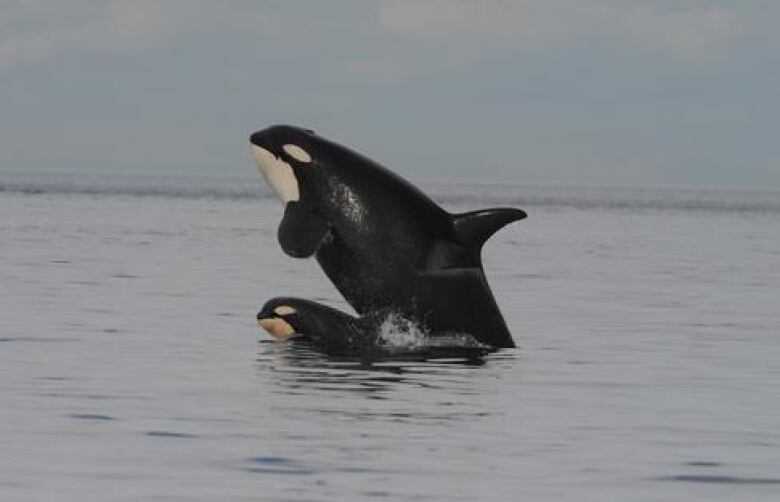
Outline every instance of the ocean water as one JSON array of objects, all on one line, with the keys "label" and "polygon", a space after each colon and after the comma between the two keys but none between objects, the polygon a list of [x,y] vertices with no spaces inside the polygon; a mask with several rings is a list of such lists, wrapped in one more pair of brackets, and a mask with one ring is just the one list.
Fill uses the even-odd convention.
[{"label": "ocean water", "polygon": [[282,209],[257,179],[0,174],[0,501],[343,501],[347,500],[502,501],[514,500],[773,501],[780,498],[780,192],[470,185],[429,181],[422,186],[451,211],[511,204],[528,210],[529,218],[504,229],[485,246],[485,265],[491,285],[519,347],[476,358],[353,360],[329,358],[306,347],[274,342],[256,327],[255,314],[263,300],[279,295],[298,295],[348,309],[313,261],[286,258],[274,239]]}]

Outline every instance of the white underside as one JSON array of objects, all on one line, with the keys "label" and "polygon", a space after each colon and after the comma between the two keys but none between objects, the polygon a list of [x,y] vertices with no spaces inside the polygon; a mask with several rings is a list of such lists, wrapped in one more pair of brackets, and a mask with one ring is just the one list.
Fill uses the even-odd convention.
[{"label": "white underside", "polygon": [[290,165],[277,157],[269,151],[253,144],[251,146],[253,155],[260,172],[268,184],[284,204],[293,201],[298,201],[300,196],[298,183],[294,173]]}]

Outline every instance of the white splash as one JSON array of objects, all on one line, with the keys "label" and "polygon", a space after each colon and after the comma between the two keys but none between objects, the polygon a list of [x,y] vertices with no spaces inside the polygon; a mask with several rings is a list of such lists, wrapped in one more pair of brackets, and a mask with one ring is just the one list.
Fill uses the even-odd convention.
[{"label": "white splash", "polygon": [[377,340],[377,345],[388,349],[421,350],[429,348],[489,348],[489,346],[481,343],[468,334],[455,332],[430,336],[423,328],[413,321],[406,318],[397,313],[389,313],[380,325]]}]

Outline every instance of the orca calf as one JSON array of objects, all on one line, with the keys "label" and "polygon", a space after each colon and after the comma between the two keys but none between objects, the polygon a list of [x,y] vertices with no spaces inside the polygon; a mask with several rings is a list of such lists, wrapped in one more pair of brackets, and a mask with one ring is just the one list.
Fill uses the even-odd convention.
[{"label": "orca calf", "polygon": [[457,354],[470,356],[487,353],[494,349],[478,342],[470,335],[459,333],[439,333],[435,336],[420,332],[413,322],[401,318],[392,312],[376,311],[358,318],[317,302],[293,297],[277,297],[266,302],[257,315],[258,324],[277,340],[290,340],[308,342],[330,354],[341,355],[356,353],[363,355],[369,353],[403,355],[433,355],[442,353],[451,356]]},{"label": "orca calf", "polygon": [[329,351],[344,351],[348,349],[362,350],[374,346],[377,335],[376,324],[369,319],[359,319],[335,309],[313,301],[296,298],[280,297],[268,300],[257,315],[259,325],[278,340],[297,338],[307,338]]},{"label": "orca calf", "polygon": [[[290,256],[303,258],[315,255],[325,273],[356,312],[364,317],[376,312],[395,312],[418,323],[430,334],[453,332],[470,334],[478,341],[496,348],[515,346],[486,280],[481,261],[481,249],[487,238],[507,224],[527,217],[523,210],[511,208],[494,208],[458,214],[449,214],[409,182],[373,161],[345,147],[316,135],[313,131],[292,126],[278,125],[253,133],[250,138],[252,151],[260,172],[285,206],[284,215],[278,229],[278,238],[283,251]],[[330,321],[351,334],[352,317],[309,301],[305,306],[312,320],[309,329],[326,329]]]}]

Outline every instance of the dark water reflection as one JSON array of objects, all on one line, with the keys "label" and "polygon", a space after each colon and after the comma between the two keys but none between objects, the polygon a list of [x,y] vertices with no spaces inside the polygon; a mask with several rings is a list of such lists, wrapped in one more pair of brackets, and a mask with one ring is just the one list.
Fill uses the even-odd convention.
[{"label": "dark water reflection", "polygon": [[260,340],[257,360],[261,363],[270,358],[276,361],[285,360],[290,366],[303,367],[319,367],[351,369],[359,369],[369,371],[386,371],[401,370],[411,364],[424,362],[443,365],[480,366],[485,364],[485,358],[494,351],[480,348],[462,347],[431,347],[423,350],[391,352],[387,351],[365,352],[354,354],[327,354],[310,344],[300,341],[292,343],[269,340]]},{"label": "dark water reflection", "polygon": [[[297,396],[305,398],[304,406],[307,410],[321,416],[328,415],[361,421],[369,420],[424,423],[441,423],[460,418],[484,417],[492,413],[487,401],[494,392],[485,392],[485,386],[500,368],[500,362],[510,363],[518,356],[515,350],[489,353],[474,349],[438,349],[422,353],[366,354],[359,356],[338,356],[326,355],[309,345],[301,343],[279,343],[263,340],[259,345],[257,364],[258,377],[264,382],[273,382],[272,392],[286,397]],[[365,405],[365,399],[387,402],[382,406]],[[283,406],[297,406],[293,400],[286,400]]]},{"label": "dark water reflection", "polygon": [[465,348],[431,348],[424,351],[388,353],[384,352],[344,355],[331,355],[323,353],[313,346],[302,342],[290,343],[279,343],[269,340],[259,342],[258,359],[258,369],[264,373],[270,372],[278,377],[277,381],[283,390],[294,391],[306,388],[366,392],[379,391],[406,385],[428,388],[440,388],[448,383],[459,384],[465,375],[484,366],[488,357],[511,359],[515,356],[510,352],[492,355],[483,349]]}]

